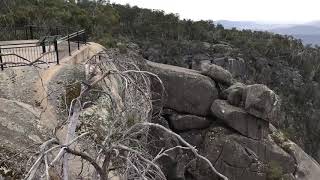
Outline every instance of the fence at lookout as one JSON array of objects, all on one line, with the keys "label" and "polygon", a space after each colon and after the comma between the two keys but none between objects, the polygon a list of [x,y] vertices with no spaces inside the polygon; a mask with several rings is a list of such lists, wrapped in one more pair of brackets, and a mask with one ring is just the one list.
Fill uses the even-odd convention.
[{"label": "fence at lookout", "polygon": [[25,66],[39,64],[57,63],[58,65],[61,59],[67,56],[71,56],[73,51],[79,50],[81,46],[86,45],[87,41],[87,35],[85,30],[74,30],[73,28],[61,27],[51,27],[29,26],[25,26],[21,27],[0,27],[0,69],[3,70],[10,67]]}]

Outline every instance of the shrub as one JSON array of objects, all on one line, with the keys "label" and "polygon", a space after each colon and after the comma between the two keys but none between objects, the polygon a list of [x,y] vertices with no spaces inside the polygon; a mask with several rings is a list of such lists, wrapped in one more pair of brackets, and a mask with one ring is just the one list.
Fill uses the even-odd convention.
[{"label": "shrub", "polygon": [[278,164],[279,163],[275,161],[271,161],[268,165],[268,168],[266,174],[267,176],[267,180],[282,180],[283,175],[283,171],[282,167]]},{"label": "shrub", "polygon": [[280,131],[276,132],[275,132],[271,134],[272,139],[284,150],[289,153],[291,150],[291,145],[289,140],[286,134],[285,134]]}]

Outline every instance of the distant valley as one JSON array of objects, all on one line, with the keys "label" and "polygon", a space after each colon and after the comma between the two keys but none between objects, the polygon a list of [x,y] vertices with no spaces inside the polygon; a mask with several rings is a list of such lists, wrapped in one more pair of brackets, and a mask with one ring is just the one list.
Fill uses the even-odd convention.
[{"label": "distant valley", "polygon": [[251,21],[237,21],[219,20],[221,21],[216,21],[217,24],[221,24],[227,29],[235,28],[240,30],[245,29],[259,30],[263,31],[267,31],[279,34],[287,35],[291,35],[297,39],[301,39],[304,44],[307,44],[320,45],[320,21],[315,21],[303,24],[273,24],[263,23]]}]

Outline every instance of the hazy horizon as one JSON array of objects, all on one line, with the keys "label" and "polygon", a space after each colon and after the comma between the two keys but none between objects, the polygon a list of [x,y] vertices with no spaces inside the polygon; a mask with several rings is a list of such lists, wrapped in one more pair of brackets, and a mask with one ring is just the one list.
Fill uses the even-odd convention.
[{"label": "hazy horizon", "polygon": [[238,21],[252,21],[260,23],[285,24],[293,24],[306,23],[320,20],[320,13],[317,13],[320,6],[320,1],[314,0],[304,0],[303,3],[298,0],[281,0],[283,1],[275,0],[264,1],[252,0],[219,0],[200,0],[196,1],[184,0],[111,0],[112,3],[127,4],[144,8],[156,9],[163,10],[167,13],[178,13],[182,19],[203,20],[211,20],[215,21],[219,20]]}]

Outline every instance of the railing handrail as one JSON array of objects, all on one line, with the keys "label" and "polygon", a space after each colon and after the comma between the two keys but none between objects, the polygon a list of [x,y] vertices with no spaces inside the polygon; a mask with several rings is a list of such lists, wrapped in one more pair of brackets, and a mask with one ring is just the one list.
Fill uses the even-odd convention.
[{"label": "railing handrail", "polygon": [[0,44],[0,47],[10,46],[14,46],[27,45],[37,44],[39,41],[35,41],[37,42],[28,42],[14,43],[4,44]]},{"label": "railing handrail", "polygon": [[[47,63],[51,63],[55,62],[59,65],[60,58],[59,53],[64,53],[64,51],[57,47],[68,47],[69,56],[72,56],[71,43],[77,43],[77,49],[80,50],[80,44],[86,44],[87,37],[84,29],[72,33],[70,35],[68,30],[67,36],[62,37],[58,34],[49,36],[40,36],[40,39],[27,42],[23,41],[18,41],[10,43],[9,41],[4,43],[0,44],[0,67],[2,71],[4,68],[11,67],[22,66],[27,65],[30,60],[36,53],[37,58],[41,58],[45,54],[49,53],[51,56],[49,61],[46,57]],[[18,57],[18,61],[15,60],[10,63],[8,61],[8,57],[13,56]],[[69,46],[65,46],[64,44],[58,45],[61,43],[67,41]],[[42,47],[42,51],[36,50],[37,47]],[[8,52],[5,54],[1,53],[1,49]],[[28,50],[22,48],[24,48],[31,48]],[[34,47],[35,51],[31,52]],[[54,49],[51,52],[50,49],[52,48]],[[7,57],[6,61],[3,57]],[[11,65],[15,66],[8,66],[7,64]],[[47,52],[47,48],[50,50]],[[54,61],[53,58],[57,58]],[[21,53],[24,54],[25,55],[21,55]],[[52,53],[54,54],[52,57]]]},{"label": "railing handrail", "polygon": [[71,34],[67,34],[69,35],[63,37],[59,39],[56,40],[60,41],[63,41],[73,38],[77,36],[85,33],[85,31],[83,28],[82,30],[75,32]]},{"label": "railing handrail", "polygon": [[75,27],[63,26],[48,26],[28,25],[16,25],[11,26],[0,26],[0,37],[2,41],[5,40],[23,40],[38,39],[42,36],[49,35],[60,35],[65,36],[73,32],[79,31],[79,28]]}]

